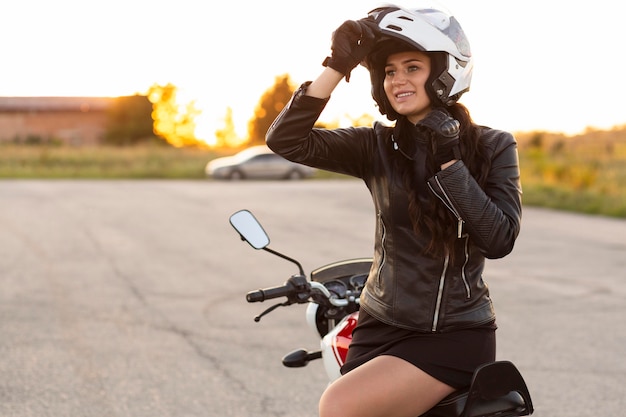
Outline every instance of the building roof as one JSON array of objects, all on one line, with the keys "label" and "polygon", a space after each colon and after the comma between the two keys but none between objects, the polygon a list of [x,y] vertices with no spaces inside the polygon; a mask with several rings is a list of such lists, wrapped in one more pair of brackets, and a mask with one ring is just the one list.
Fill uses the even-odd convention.
[{"label": "building roof", "polygon": [[116,98],[111,97],[0,97],[0,112],[50,111],[48,112],[59,111],[74,111],[78,112],[103,111],[107,109]]}]

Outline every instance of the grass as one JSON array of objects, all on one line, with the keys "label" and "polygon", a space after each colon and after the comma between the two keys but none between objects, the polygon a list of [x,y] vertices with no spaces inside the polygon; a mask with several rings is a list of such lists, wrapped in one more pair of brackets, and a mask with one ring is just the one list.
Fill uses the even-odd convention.
[{"label": "grass", "polygon": [[[0,146],[0,179],[155,179],[206,179],[204,169],[208,161],[217,157],[233,154],[236,150],[213,150],[194,148],[178,148],[155,144],[123,147],[112,146],[82,147],[51,145],[25,145],[5,144]],[[320,170],[316,175],[315,179],[340,179],[346,177]]]},{"label": "grass", "polygon": [[55,179],[59,178],[80,179],[120,179],[124,178],[137,179],[153,178],[166,179],[200,179],[205,178],[204,168],[208,160],[223,154],[213,151],[188,148],[176,148],[159,145],[150,145],[126,147],[105,146],[91,147],[4,145],[0,147],[0,178],[44,178]]},{"label": "grass", "polygon": [[[626,127],[609,131],[589,131],[574,137],[542,132],[518,133],[519,150],[524,204],[598,215],[626,218]],[[209,160],[235,152],[190,148],[176,148],[164,145],[76,147],[45,145],[25,145],[5,144],[0,146],[0,178],[99,179],[205,179],[204,167]],[[341,179],[346,177],[319,170],[314,179]]]},{"label": "grass", "polygon": [[565,135],[536,132],[529,134],[518,134],[521,175],[525,204],[591,214],[596,214],[614,217],[626,218],[626,127],[609,131],[589,131],[574,137],[565,137]]}]

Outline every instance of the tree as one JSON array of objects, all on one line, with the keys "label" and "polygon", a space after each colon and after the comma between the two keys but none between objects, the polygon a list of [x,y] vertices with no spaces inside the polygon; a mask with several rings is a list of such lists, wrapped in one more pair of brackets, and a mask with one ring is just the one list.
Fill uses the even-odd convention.
[{"label": "tree", "polygon": [[232,114],[232,108],[227,106],[226,114],[224,118],[222,119],[224,123],[223,127],[215,131],[215,143],[213,146],[217,147],[232,146],[237,145],[240,141],[236,133],[233,119]]},{"label": "tree", "polygon": [[177,101],[177,88],[171,84],[164,86],[160,86],[155,84],[149,90],[148,97],[153,106],[154,132],[175,147],[192,146],[205,146],[204,142],[198,140],[195,136],[195,118],[202,112],[195,107],[195,102],[183,103],[182,104]]},{"label": "tree", "polygon": [[280,112],[289,101],[295,89],[291,80],[288,74],[276,77],[274,85],[264,92],[259,101],[255,109],[253,118],[248,123],[248,142],[252,145],[261,144],[265,142],[265,136],[267,131]]},{"label": "tree", "polygon": [[135,95],[133,96],[124,96],[114,99],[112,106],[107,109],[107,125],[104,139],[105,143],[117,145],[130,145],[155,139],[153,130],[152,105],[146,96],[142,95]]}]

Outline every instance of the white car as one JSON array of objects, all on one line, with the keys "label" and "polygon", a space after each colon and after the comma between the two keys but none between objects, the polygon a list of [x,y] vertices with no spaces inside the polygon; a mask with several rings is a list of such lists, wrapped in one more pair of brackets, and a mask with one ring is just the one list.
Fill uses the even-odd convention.
[{"label": "white car", "polygon": [[317,170],[307,166],[291,162],[281,156],[276,154],[265,145],[261,145],[248,148],[232,156],[217,158],[208,162],[205,169],[206,175],[217,179],[239,180],[244,179],[299,179],[308,178],[314,175]]}]

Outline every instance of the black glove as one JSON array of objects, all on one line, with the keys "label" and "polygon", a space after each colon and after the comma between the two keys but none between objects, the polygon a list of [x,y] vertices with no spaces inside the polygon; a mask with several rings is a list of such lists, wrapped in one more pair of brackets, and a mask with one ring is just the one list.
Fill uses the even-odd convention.
[{"label": "black glove", "polygon": [[375,43],[379,29],[377,24],[372,18],[368,17],[357,21],[351,20],[346,21],[333,32],[331,48],[331,56],[324,60],[323,65],[331,68],[345,75],[347,83],[349,80],[351,71],[370,53]]},{"label": "black glove", "polygon": [[455,119],[443,108],[436,108],[427,114],[425,118],[419,121],[416,125],[418,130],[430,135],[432,139],[432,146],[434,161],[439,166],[454,159],[461,160],[459,132],[460,132],[460,123]]}]

